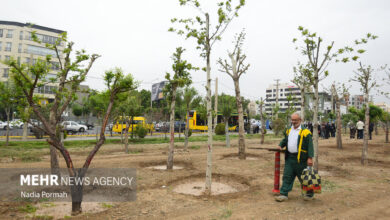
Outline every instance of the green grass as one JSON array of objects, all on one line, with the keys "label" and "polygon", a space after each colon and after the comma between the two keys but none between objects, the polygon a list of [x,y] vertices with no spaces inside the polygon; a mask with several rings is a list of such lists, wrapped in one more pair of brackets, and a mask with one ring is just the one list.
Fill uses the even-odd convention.
[{"label": "green grass", "polygon": [[32,220],[51,220],[55,218],[53,216],[43,215],[34,215],[32,218]]},{"label": "green grass", "polygon": [[323,191],[328,192],[334,192],[339,186],[335,183],[328,180],[324,180],[322,183],[322,187]]},{"label": "green grass", "polygon": [[[41,156],[49,154],[49,144],[45,141],[9,141],[9,146],[5,146],[5,142],[0,142],[0,157],[21,159],[24,162],[36,162],[41,161]],[[89,148],[93,147],[96,143],[95,139],[91,140],[73,140],[65,141],[64,144],[67,149],[78,148],[78,149]],[[152,138],[134,139],[129,139],[129,145],[146,144],[156,144],[169,143],[169,138],[159,137]],[[203,136],[193,136],[189,137],[189,142],[206,142],[208,138],[206,134]],[[121,139],[107,139],[104,144],[121,144]],[[266,141],[279,140],[280,138],[266,133],[265,138]],[[214,135],[213,138],[214,141],[225,141],[225,135]],[[246,137],[248,139],[260,138],[260,134],[247,134]],[[180,138],[176,137],[175,140],[176,143],[184,142],[186,138],[182,137]],[[131,150],[131,153],[135,154],[143,152],[143,149],[138,149],[134,150]],[[231,134],[229,139],[234,139],[238,138],[238,134]],[[191,149],[199,149],[201,146],[192,146]]]},{"label": "green grass", "polygon": [[17,209],[21,212],[30,213],[35,213],[37,209],[36,207],[30,204],[28,204],[24,206],[21,206]]},{"label": "green grass", "polygon": [[223,208],[222,213],[220,217],[222,219],[227,219],[231,217],[232,215],[232,210],[231,210],[227,208],[225,209],[224,210]]},{"label": "green grass", "polygon": [[114,206],[111,204],[103,203],[100,205],[104,208],[111,208]]},{"label": "green grass", "polygon": [[194,146],[190,146],[190,149],[196,150],[200,149],[200,146],[198,145],[192,145]]}]

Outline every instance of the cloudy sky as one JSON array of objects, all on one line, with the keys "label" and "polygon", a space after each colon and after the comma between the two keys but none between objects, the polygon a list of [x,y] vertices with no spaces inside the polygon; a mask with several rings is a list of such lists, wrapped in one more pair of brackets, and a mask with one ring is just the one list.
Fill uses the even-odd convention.
[{"label": "cloudy sky", "polygon": [[[120,67],[127,73],[132,73],[137,80],[141,82],[141,88],[150,89],[152,83],[163,80],[166,72],[171,72],[171,57],[176,47],[181,46],[187,48],[184,58],[196,66],[203,67],[206,62],[199,57],[199,52],[195,48],[196,44],[195,40],[185,40],[176,34],[166,31],[171,27],[170,18],[182,18],[193,17],[200,14],[194,8],[179,6],[179,0],[69,0],[65,1],[45,0],[1,0],[1,20],[27,22],[67,31],[70,40],[74,41],[77,48],[84,48],[90,53],[96,53],[103,55],[96,62],[86,83],[93,89],[105,89],[101,78],[105,70],[115,67]],[[212,53],[212,78],[219,77],[219,91],[234,95],[233,81],[226,74],[219,72],[216,61],[219,57],[227,58],[227,50],[231,50],[233,37],[245,27],[246,39],[243,48],[248,60],[251,65],[248,71],[241,79],[242,95],[253,100],[265,95],[265,89],[277,79],[281,79],[282,83],[289,82],[293,76],[292,68],[298,60],[306,61],[295,48],[291,39],[299,37],[298,26],[303,26],[320,35],[324,40],[324,45],[335,40],[335,48],[351,45],[354,40],[362,37],[369,32],[379,36],[379,38],[365,46],[367,52],[360,61],[376,68],[390,63],[390,0],[277,0],[273,1],[255,0],[247,0],[245,5],[223,35],[222,41],[215,44]],[[334,62],[329,66],[330,76],[320,84],[326,88],[334,81],[347,83],[353,75],[353,70],[357,68],[357,63],[340,64]],[[216,24],[216,0],[200,0],[203,10],[210,13],[212,25]],[[206,74],[202,71],[192,72],[193,84],[204,95]],[[351,94],[360,94],[358,83],[348,83],[352,86]],[[390,100],[378,95],[374,97],[375,101],[386,101],[390,104]],[[377,72],[377,81],[382,83],[383,72]],[[385,91],[390,92],[390,88],[382,87]]]}]

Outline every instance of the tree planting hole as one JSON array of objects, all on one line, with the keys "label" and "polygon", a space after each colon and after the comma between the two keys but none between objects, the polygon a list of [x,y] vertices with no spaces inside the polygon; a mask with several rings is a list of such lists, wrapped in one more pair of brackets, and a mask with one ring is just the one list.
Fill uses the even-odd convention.
[{"label": "tree planting hole", "polygon": [[[228,194],[240,192],[245,191],[249,189],[249,183],[242,177],[237,177],[234,175],[229,175],[213,174],[211,189],[211,195],[215,196],[224,194]],[[200,196],[204,195],[205,189],[205,183],[204,174],[194,176],[190,176],[180,180],[175,181],[172,183],[173,187],[173,192],[187,195]]]},{"label": "tree planting hole", "polygon": [[[154,165],[156,166],[151,166],[145,168],[156,170],[167,170],[167,165]],[[179,166],[174,165],[172,169],[175,170],[185,169],[183,168],[185,167]]]}]

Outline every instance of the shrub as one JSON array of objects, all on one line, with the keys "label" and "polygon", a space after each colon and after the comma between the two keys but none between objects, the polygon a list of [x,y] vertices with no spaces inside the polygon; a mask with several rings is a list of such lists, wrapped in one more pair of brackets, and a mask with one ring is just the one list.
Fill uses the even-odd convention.
[{"label": "shrub", "polygon": [[192,129],[189,129],[188,132],[188,136],[189,138],[192,134]]},{"label": "shrub", "polygon": [[272,124],[273,125],[272,127],[274,132],[276,136],[278,135],[285,130],[286,124],[284,120],[280,118],[276,119],[275,119]]},{"label": "shrub", "polygon": [[144,138],[147,134],[148,133],[148,129],[146,127],[138,125],[135,130],[136,135],[140,138]]},{"label": "shrub", "polygon": [[225,125],[224,123],[220,123],[219,125],[218,123],[215,129],[216,136],[217,135],[225,135]]}]

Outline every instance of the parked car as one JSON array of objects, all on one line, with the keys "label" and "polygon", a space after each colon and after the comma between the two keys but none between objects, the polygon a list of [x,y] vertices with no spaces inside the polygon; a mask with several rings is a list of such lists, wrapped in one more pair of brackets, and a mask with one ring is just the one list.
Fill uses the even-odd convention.
[{"label": "parked car", "polygon": [[19,119],[15,119],[11,121],[10,120],[10,124],[14,127],[19,128],[23,128],[24,122]]},{"label": "parked car", "polygon": [[79,123],[72,121],[65,121],[63,122],[62,123],[63,128],[64,126],[64,130],[65,130],[69,133],[73,133],[82,132],[86,131],[88,128],[87,126],[79,124]]},{"label": "parked car", "polygon": [[94,128],[94,124],[89,122],[88,123],[84,121],[77,121],[77,123],[83,125],[87,126],[88,130],[90,130]]},{"label": "parked car", "polygon": [[[4,122],[0,121],[0,129],[6,130],[7,128],[7,122]],[[12,124],[9,124],[9,128],[12,129],[13,128]]]},{"label": "parked car", "polygon": [[[185,131],[186,123],[184,122],[179,121],[175,121],[174,124],[174,130],[175,132],[179,132],[180,129],[180,132],[184,132]],[[166,129],[162,131],[164,131],[169,132],[170,130],[170,122],[167,122],[165,123]]]}]

